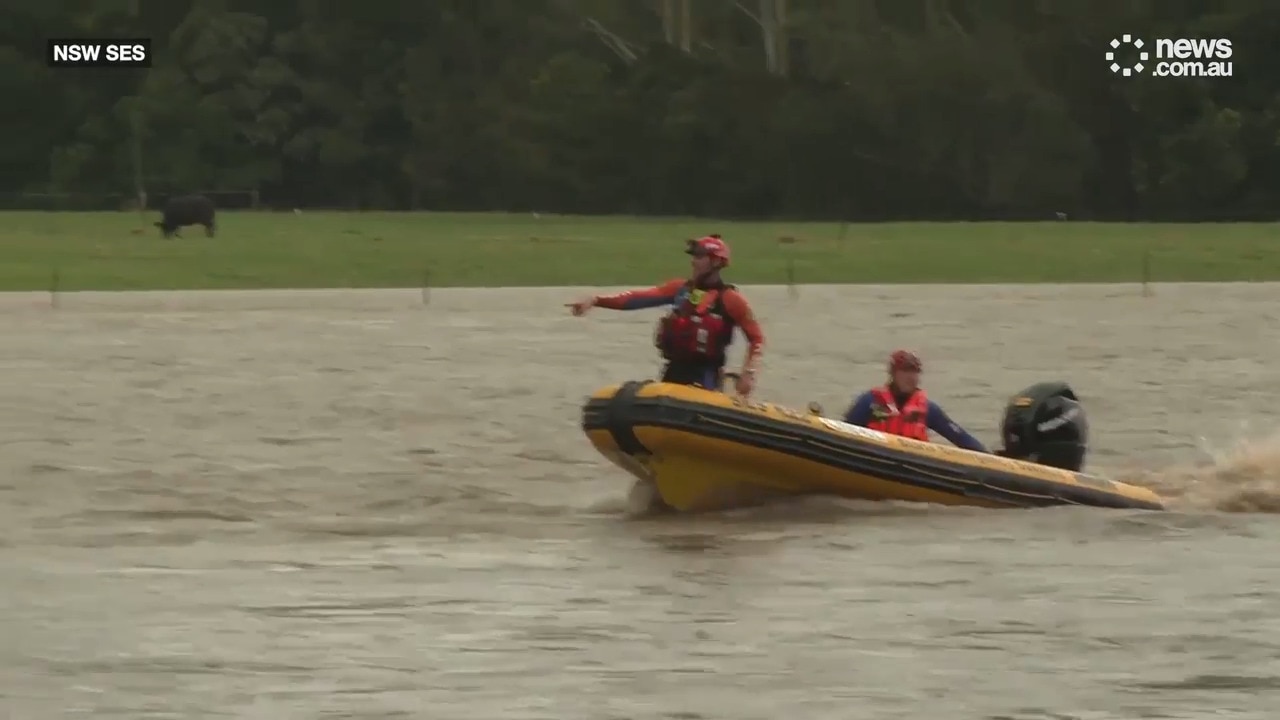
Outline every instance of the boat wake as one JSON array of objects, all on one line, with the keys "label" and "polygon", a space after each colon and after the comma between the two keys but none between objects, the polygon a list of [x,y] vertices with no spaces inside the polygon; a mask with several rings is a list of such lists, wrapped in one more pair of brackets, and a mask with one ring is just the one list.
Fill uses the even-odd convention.
[{"label": "boat wake", "polygon": [[1273,430],[1267,435],[1250,437],[1247,428],[1238,435],[1239,439],[1227,448],[1215,448],[1206,439],[1199,440],[1204,460],[1196,463],[1157,469],[1132,468],[1118,469],[1111,474],[1116,480],[1145,486],[1157,492],[1168,501],[1171,509],[1181,511],[1211,511],[1241,513],[1280,513],[1280,430]]}]

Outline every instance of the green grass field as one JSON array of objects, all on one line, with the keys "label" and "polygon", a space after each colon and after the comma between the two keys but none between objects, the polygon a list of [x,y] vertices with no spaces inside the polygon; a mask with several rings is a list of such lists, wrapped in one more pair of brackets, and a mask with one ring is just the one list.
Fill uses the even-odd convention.
[{"label": "green grass field", "polygon": [[219,213],[219,236],[208,240],[200,227],[185,228],[181,239],[164,240],[152,224],[159,214],[0,212],[0,291],[48,289],[56,275],[62,290],[361,287],[607,285],[651,284],[687,271],[683,239],[720,231],[734,248],[733,280],[745,284],[878,283],[1140,282],[1148,271],[1151,281],[1280,281],[1280,224],[1168,225],[1074,223],[904,223],[842,226],[834,223],[726,222],[713,220],[430,213]]}]

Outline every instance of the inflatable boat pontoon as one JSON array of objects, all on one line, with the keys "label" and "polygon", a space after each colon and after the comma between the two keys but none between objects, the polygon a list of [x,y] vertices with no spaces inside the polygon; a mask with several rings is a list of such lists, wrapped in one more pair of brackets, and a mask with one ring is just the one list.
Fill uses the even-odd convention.
[{"label": "inflatable boat pontoon", "polygon": [[[600,389],[584,404],[581,427],[600,454],[655,490],[663,504],[678,511],[708,511],[756,504],[777,497],[823,494],[862,500],[892,500],[999,508],[1024,508],[1070,505],[1161,510],[1162,500],[1148,489],[1043,464],[893,436],[822,416],[818,410],[798,411],[773,404],[751,402],[701,388],[650,381],[631,382]],[[1010,408],[1032,405],[1030,397],[1011,400]]]}]

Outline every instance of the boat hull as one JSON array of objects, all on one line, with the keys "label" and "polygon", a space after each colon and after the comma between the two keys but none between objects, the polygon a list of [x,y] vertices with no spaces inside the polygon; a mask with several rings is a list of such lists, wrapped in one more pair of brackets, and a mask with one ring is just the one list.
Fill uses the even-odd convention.
[{"label": "boat hull", "polygon": [[754,403],[694,387],[646,381],[624,383],[596,391],[583,407],[582,429],[600,454],[643,483],[652,483],[663,503],[676,511],[695,512],[755,505],[778,498],[820,494],[872,501],[888,500],[995,508],[1020,508],[1075,505],[1163,510],[1163,501],[1150,490],[1081,473],[884,434],[817,415],[767,403]]}]

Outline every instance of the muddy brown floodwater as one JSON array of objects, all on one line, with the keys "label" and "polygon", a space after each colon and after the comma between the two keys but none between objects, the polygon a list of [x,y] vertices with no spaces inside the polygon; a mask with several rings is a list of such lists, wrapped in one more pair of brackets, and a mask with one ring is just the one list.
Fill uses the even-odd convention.
[{"label": "muddy brown floodwater", "polygon": [[772,341],[759,397],[797,406],[816,399],[837,413],[854,393],[880,380],[885,353],[901,345],[921,352],[932,397],[989,443],[1007,395],[1034,381],[1066,378],[1084,398],[1096,436],[1091,469],[1155,487],[1173,500],[1168,514],[1095,510],[981,511],[809,501],[716,516],[636,519],[623,512],[628,479],[596,456],[577,428],[579,404],[597,386],[653,374],[652,312],[565,314],[574,289],[433,291],[424,307],[421,291],[95,294],[0,297],[0,513],[0,707],[5,718],[404,718],[492,720],[978,718],[1275,718],[1280,701],[1280,523],[1280,444],[1269,438],[1280,425],[1280,285],[1157,286],[1151,298],[1131,286],[816,288],[747,288]]}]

